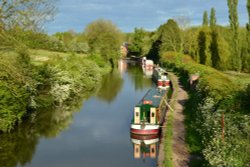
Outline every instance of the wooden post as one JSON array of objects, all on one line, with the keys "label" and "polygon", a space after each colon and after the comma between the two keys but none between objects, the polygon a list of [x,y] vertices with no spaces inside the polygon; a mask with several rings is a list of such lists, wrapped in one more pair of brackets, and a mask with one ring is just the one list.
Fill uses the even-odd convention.
[{"label": "wooden post", "polygon": [[222,135],[221,133],[222,140],[224,143],[224,128],[225,124],[224,119],[224,112],[222,112],[221,119]]}]

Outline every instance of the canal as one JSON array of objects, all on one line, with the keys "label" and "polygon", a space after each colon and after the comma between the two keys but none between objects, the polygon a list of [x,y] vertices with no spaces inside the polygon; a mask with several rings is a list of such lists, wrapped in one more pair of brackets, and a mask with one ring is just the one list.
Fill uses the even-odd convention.
[{"label": "canal", "polygon": [[130,135],[130,124],[133,114],[133,108],[136,104],[152,86],[151,78],[146,75],[139,66],[124,63],[118,69],[107,75],[103,78],[102,83],[96,91],[79,102],[77,102],[72,106],[65,106],[57,107],[54,112],[48,111],[41,111],[39,115],[30,116],[29,122],[23,125],[12,133],[0,135],[0,166],[7,167],[17,167],[21,166],[30,167],[107,167],[156,167],[156,155],[158,146],[157,139],[146,142],[139,138]]}]

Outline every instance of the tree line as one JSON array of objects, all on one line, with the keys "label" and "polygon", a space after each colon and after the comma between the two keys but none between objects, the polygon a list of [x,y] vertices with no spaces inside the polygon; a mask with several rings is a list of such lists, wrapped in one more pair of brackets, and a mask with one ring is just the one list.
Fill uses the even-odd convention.
[{"label": "tree line", "polygon": [[[210,9],[210,16],[207,11],[204,11],[203,16],[203,21],[201,26],[192,26],[187,28],[185,24],[189,22],[189,20],[184,18],[185,22],[184,23],[183,18],[170,19],[159,27],[155,32],[148,32],[141,28],[136,28],[134,32],[127,34],[126,39],[130,44],[129,49],[131,54],[138,56],[145,56],[152,59],[157,63],[159,60],[161,55],[166,52],[174,52],[180,56],[186,54],[190,55],[196,62],[221,70],[228,70],[250,72],[250,54],[249,50],[250,46],[250,31],[249,29],[250,19],[244,28],[239,26],[237,7],[238,1],[236,0],[228,0],[229,21],[230,25],[228,26],[222,26],[217,24],[216,13],[215,7]],[[249,18],[250,18],[250,2],[248,0],[246,6]]]}]

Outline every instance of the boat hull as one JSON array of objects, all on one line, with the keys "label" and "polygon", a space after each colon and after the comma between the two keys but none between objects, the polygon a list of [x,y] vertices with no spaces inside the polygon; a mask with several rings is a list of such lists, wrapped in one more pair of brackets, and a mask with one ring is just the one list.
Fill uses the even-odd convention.
[{"label": "boat hull", "polygon": [[143,124],[131,124],[131,130],[130,128],[131,133],[139,135],[149,135],[158,134],[160,131],[160,127],[159,125],[145,124],[147,125]]}]

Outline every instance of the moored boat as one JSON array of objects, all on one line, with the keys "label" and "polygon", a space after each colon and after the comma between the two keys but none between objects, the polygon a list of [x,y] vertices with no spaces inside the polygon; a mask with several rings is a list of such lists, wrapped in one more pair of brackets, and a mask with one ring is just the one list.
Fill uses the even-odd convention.
[{"label": "moored boat", "polygon": [[148,70],[153,70],[154,64],[153,60],[150,60],[145,57],[143,57],[142,60],[141,65],[142,63],[142,68],[144,68]]},{"label": "moored boat", "polygon": [[164,90],[156,88],[151,88],[142,99],[134,108],[134,116],[131,125],[131,133],[139,135],[149,135],[158,134],[160,131],[160,126],[162,125],[166,111],[166,106],[167,90]]},{"label": "moored boat", "polygon": [[168,74],[165,70],[160,67],[155,67],[153,73],[153,79],[156,83],[158,88],[162,89],[166,89],[170,87],[171,83],[170,79],[168,78]]}]

